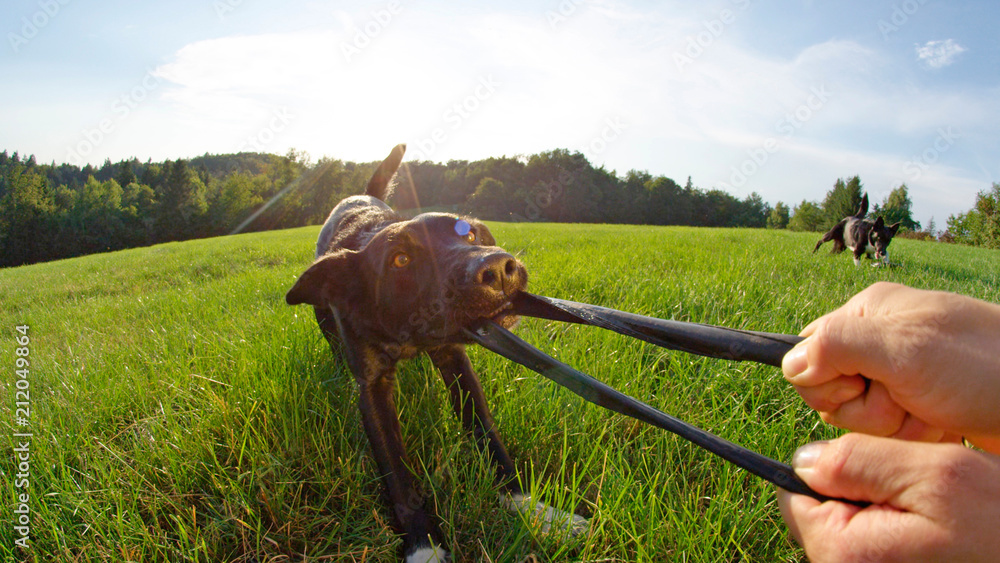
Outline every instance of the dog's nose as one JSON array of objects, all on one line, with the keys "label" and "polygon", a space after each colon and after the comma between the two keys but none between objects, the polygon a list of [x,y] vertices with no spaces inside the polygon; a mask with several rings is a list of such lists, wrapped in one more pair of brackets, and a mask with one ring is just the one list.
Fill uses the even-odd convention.
[{"label": "dog's nose", "polygon": [[477,284],[488,287],[505,294],[513,292],[520,283],[520,272],[516,259],[506,253],[499,253],[487,257],[481,262],[474,278]]}]

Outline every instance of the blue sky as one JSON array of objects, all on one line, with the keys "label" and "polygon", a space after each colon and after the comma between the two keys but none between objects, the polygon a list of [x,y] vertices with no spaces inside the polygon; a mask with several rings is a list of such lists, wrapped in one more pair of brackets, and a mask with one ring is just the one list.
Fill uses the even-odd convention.
[{"label": "blue sky", "polygon": [[533,153],[558,147],[581,151],[594,163],[622,173],[634,168],[742,196],[756,190],[770,203],[821,199],[837,178],[859,174],[874,203],[905,181],[914,201],[914,219],[943,227],[948,215],[970,209],[977,192],[1000,180],[1000,7],[992,0],[817,1],[771,2],[748,0],[629,2],[570,0],[467,3],[411,0],[356,2],[229,0],[182,0],[169,3],[56,0],[13,1],[0,6],[5,41],[0,51],[0,149],[36,155],[43,162],[95,163],[132,157],[159,160],[252,149],[283,154],[293,147],[312,156],[362,161],[380,160],[396,142],[409,142],[409,157],[437,161]]}]

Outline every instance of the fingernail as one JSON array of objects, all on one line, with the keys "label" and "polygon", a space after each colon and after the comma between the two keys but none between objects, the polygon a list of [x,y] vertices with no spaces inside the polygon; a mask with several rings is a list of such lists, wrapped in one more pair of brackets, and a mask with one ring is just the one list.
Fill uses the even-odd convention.
[{"label": "fingernail", "polygon": [[798,474],[804,470],[810,471],[822,453],[829,443],[828,441],[819,441],[804,445],[797,449],[793,455],[792,460],[792,465]]},{"label": "fingernail", "polygon": [[794,347],[783,357],[782,364],[782,368],[785,378],[791,381],[798,375],[805,371],[808,366],[807,355],[808,343],[808,339],[800,342]]}]

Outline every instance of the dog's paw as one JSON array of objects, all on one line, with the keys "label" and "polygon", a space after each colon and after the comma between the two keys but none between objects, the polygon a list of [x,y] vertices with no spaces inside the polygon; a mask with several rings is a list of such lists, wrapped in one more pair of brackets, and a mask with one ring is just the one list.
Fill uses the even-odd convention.
[{"label": "dog's paw", "polygon": [[530,495],[519,494],[506,494],[502,496],[501,503],[508,509],[519,513],[525,516],[531,525],[538,527],[542,533],[547,534],[553,531],[566,532],[573,536],[585,535],[589,529],[589,522],[586,518],[551,507],[543,503],[534,501]]},{"label": "dog's paw", "polygon": [[433,544],[427,547],[422,547],[415,550],[405,557],[405,563],[444,563],[450,560],[447,550],[439,546]]}]

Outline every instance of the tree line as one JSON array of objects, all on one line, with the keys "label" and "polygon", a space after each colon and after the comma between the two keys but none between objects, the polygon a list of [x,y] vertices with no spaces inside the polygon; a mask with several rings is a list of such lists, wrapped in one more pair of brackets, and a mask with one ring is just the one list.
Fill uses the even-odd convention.
[{"label": "tree line", "polygon": [[[933,217],[924,229],[919,222],[913,220],[911,212],[912,201],[905,183],[892,190],[883,201],[874,203],[868,214],[870,220],[882,215],[886,224],[901,223],[900,233],[903,237],[980,246],[996,249],[1000,247],[1000,184],[994,182],[991,187],[978,193],[973,208],[966,212],[948,216],[945,230],[938,232]],[[779,201],[768,220],[768,227],[784,228],[800,231],[826,231],[842,218],[856,213],[863,195],[863,187],[858,175],[845,180],[839,178],[822,202],[804,200],[789,213],[787,206]]]},{"label": "tree line", "polygon": [[[0,152],[0,266],[12,266],[173,241],[224,235],[239,231],[271,230],[323,223],[332,206],[348,195],[362,193],[378,162],[357,163],[325,158],[311,163],[308,155],[293,150],[285,155],[244,153],[152,162],[133,159],[81,167],[65,164],[39,164],[35,158]],[[473,214],[487,220],[614,223],[821,230],[855,212],[862,193],[859,177],[838,181],[822,203],[804,201],[792,210],[779,201],[773,208],[755,192],[741,199],[718,189],[704,190],[694,186],[690,177],[683,187],[670,178],[632,169],[623,175],[593,165],[580,153],[560,149],[527,156],[490,158],[478,161],[410,162],[397,179],[392,202],[396,209],[434,209]],[[969,233],[995,223],[999,191],[995,187],[992,202],[954,219],[954,241],[976,243]],[[908,194],[904,184],[873,210],[916,230],[920,227],[910,219]]]},{"label": "tree line", "polygon": [[[804,200],[794,208],[789,217],[787,207],[782,210],[784,223],[776,216],[772,217],[771,223],[777,228],[785,227],[797,231],[826,231],[845,217],[855,215],[859,210],[865,191],[859,175],[844,179],[838,179],[827,193],[822,202]],[[869,201],[868,217],[873,219],[878,216],[882,216],[886,224],[900,223],[900,231],[905,232],[921,232],[921,224],[912,218],[912,201],[905,183],[892,190],[883,201]],[[776,209],[784,204],[779,203]]]},{"label": "tree line", "polygon": [[[292,151],[285,155],[245,153],[153,162],[133,159],[81,167],[65,164],[39,164],[33,156],[25,158],[0,152],[0,266],[13,266],[158,243],[231,234],[234,230],[259,231],[323,223],[332,206],[348,195],[362,193],[378,162],[356,163],[324,158],[312,164],[305,154]],[[764,227],[770,207],[756,192],[742,200],[718,190],[703,191],[688,182],[682,188],[671,179],[633,170],[623,177],[605,169],[593,167],[581,153],[556,150],[526,157],[501,157],[477,161],[411,162],[397,179],[393,203],[397,209],[437,209],[469,213],[492,220],[669,224],[729,227]]]}]

